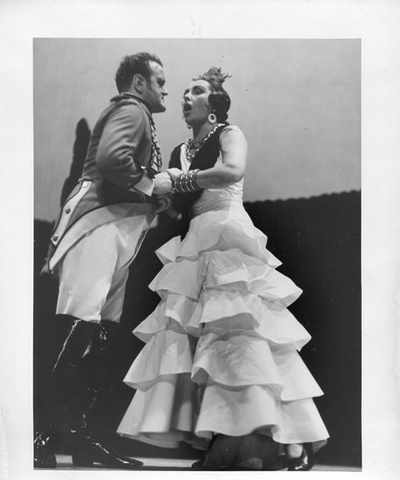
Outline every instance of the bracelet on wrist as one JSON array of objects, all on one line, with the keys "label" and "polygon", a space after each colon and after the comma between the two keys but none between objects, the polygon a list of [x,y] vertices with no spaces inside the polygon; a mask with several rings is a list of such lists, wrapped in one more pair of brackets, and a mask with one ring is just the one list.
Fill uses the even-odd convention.
[{"label": "bracelet on wrist", "polygon": [[186,173],[182,173],[176,180],[174,186],[174,190],[178,193],[187,193],[196,192],[202,189],[198,186],[196,178],[199,171],[199,168],[194,170],[190,170]]}]

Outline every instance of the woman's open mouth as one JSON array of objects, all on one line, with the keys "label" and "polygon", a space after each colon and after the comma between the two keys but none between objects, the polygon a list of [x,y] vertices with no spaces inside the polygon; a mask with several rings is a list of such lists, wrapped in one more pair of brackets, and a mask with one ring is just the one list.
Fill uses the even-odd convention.
[{"label": "woman's open mouth", "polygon": [[192,109],[192,105],[188,103],[185,103],[183,106],[183,111],[184,115],[186,115],[190,113]]}]

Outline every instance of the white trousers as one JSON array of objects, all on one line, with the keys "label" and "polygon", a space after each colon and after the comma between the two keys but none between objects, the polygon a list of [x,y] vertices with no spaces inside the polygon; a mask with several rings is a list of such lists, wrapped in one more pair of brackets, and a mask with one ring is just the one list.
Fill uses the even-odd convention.
[{"label": "white trousers", "polygon": [[56,313],[70,315],[86,321],[99,322],[103,319],[119,322],[123,308],[126,283],[129,273],[129,267],[137,254],[154,216],[137,216],[122,219],[100,227],[89,233],[70,249],[58,266],[59,281],[59,293]]}]

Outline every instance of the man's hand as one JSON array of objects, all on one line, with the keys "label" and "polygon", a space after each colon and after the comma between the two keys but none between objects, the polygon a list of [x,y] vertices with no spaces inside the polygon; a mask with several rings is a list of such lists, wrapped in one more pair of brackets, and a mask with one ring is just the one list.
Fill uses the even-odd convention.
[{"label": "man's hand", "polygon": [[157,214],[169,209],[171,206],[172,201],[170,195],[166,194],[166,195],[156,195],[157,203],[155,207],[154,213],[158,213]]},{"label": "man's hand", "polygon": [[170,193],[172,193],[173,189],[173,184],[171,178],[171,177],[166,171],[156,174],[154,177],[154,185],[153,194],[158,195],[164,195]]},{"label": "man's hand", "polygon": [[175,168],[171,168],[167,169],[167,172],[171,178],[174,183],[175,183],[177,179],[183,172],[179,169],[174,167]]}]

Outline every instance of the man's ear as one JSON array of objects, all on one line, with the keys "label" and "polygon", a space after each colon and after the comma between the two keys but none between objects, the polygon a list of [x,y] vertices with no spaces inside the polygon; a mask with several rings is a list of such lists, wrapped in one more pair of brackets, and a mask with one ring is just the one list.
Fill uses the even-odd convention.
[{"label": "man's ear", "polygon": [[146,81],[142,74],[135,74],[133,77],[132,81],[132,85],[137,92],[139,93],[143,93],[145,86]]}]

